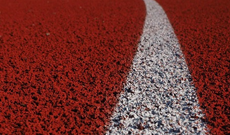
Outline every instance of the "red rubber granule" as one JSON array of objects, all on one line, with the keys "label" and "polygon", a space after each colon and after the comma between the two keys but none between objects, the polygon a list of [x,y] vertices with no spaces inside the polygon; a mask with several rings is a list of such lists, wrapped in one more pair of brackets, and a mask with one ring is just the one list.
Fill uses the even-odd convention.
[{"label": "red rubber granule", "polygon": [[105,123],[107,124],[120,93],[135,52],[137,47],[138,40],[141,34],[145,16],[145,6],[143,0],[35,0],[22,0],[18,1],[12,0],[0,0],[0,134],[96,134],[100,134],[104,132]]},{"label": "red rubber granule", "polygon": [[196,87],[200,105],[203,109],[206,116],[204,120],[208,122],[208,126],[212,134],[230,134],[230,64],[230,1],[228,0],[166,0],[157,0],[164,9],[167,14],[172,25],[178,38],[180,43],[194,81]]}]

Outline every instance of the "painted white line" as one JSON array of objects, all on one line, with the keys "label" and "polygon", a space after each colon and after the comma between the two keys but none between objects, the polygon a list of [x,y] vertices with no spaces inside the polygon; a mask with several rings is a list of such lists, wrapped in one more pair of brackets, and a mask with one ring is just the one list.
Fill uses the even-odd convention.
[{"label": "painted white line", "polygon": [[152,0],[144,0],[147,8],[147,14],[144,26],[143,34],[136,53],[131,70],[129,74],[124,88],[125,92],[120,95],[119,102],[111,119],[111,125],[109,125],[106,134],[207,134],[206,129],[206,124],[202,120],[203,115],[198,104],[195,87],[191,84],[192,80],[178,41],[172,27],[165,13],[158,3]]}]

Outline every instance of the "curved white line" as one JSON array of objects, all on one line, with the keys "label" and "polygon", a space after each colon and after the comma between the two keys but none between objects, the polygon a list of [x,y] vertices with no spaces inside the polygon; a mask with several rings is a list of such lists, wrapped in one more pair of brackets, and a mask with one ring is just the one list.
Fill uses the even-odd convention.
[{"label": "curved white line", "polygon": [[195,88],[191,83],[191,77],[178,41],[171,25],[165,13],[158,3],[152,0],[144,0],[147,10],[147,14],[144,26],[144,28],[140,43],[138,45],[138,49],[133,61],[133,65],[129,74],[124,88],[125,92],[120,95],[119,102],[111,119],[111,125],[109,125],[108,130],[105,134],[206,134],[206,124],[202,120],[203,115],[199,107]]}]

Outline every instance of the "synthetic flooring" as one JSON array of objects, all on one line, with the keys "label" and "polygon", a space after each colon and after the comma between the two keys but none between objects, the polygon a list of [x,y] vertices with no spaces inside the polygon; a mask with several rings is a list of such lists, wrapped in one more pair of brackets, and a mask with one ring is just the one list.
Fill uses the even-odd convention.
[{"label": "synthetic flooring", "polygon": [[200,105],[202,107],[207,119],[206,120],[210,129],[213,134],[230,134],[230,56],[230,7],[230,0],[183,0],[174,0],[170,1],[166,0],[157,0],[162,7],[165,11],[172,25],[181,45],[182,50],[185,56],[187,62],[194,82],[196,87]]},{"label": "synthetic flooring", "polygon": [[131,67],[124,89],[125,91],[121,95],[115,111],[111,119],[111,124],[107,133],[112,135],[115,134],[123,135],[128,134],[141,134],[145,135],[158,134],[162,135],[167,134],[203,134],[208,133],[206,127],[206,122],[203,121],[204,115],[201,110],[197,99],[196,90],[192,82],[191,76],[189,72],[179,43],[171,25],[165,13],[158,3],[152,0],[144,0],[147,8],[147,13],[142,35],[139,43],[138,48]]},{"label": "synthetic flooring", "polygon": [[[211,134],[229,134],[230,128],[230,57],[230,10],[230,0],[157,0],[159,4],[150,0],[92,0],[88,1],[80,0],[41,0],[37,1],[25,0],[0,0],[0,134],[88,134],[139,133],[150,134],[155,132],[160,134],[179,133],[206,133],[206,122]],[[150,5],[154,18],[146,22]],[[157,20],[155,16],[161,16]],[[116,113],[120,113],[118,118]],[[148,3],[146,7],[144,2]],[[202,114],[199,105],[202,109]]]},{"label": "synthetic flooring", "polygon": [[12,0],[0,0],[0,106],[0,133],[5,134],[46,134],[50,133],[57,134],[96,134],[104,132],[104,126],[108,121],[117,102],[117,97],[122,90],[122,84],[125,80],[126,74],[130,68],[142,30],[145,17],[145,6],[143,0],[98,0],[94,1],[74,0],[41,0],[37,1],[25,0],[18,1]]}]

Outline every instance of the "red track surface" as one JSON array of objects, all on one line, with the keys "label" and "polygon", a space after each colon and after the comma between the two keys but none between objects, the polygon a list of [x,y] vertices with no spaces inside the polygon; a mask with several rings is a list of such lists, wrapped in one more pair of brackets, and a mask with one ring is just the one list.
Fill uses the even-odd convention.
[{"label": "red track surface", "polygon": [[230,62],[230,0],[171,0],[173,1],[165,0],[157,0],[166,12],[175,30],[175,32],[181,44],[183,52],[185,55],[189,68],[194,80],[196,88],[198,89],[197,93],[198,95],[200,104],[204,110],[207,117],[208,125],[211,130],[212,134],[230,134]]},{"label": "red track surface", "polygon": [[87,2],[83,0],[41,0],[37,1],[25,0],[18,1],[12,0],[0,0],[0,133],[17,134],[30,134],[34,133],[45,134],[49,133],[60,134],[66,134],[89,133],[93,134],[102,133],[104,126],[108,121],[118,96],[122,89],[122,84],[125,80],[126,74],[131,64],[142,29],[145,17],[145,6],[142,0],[91,0]]}]

